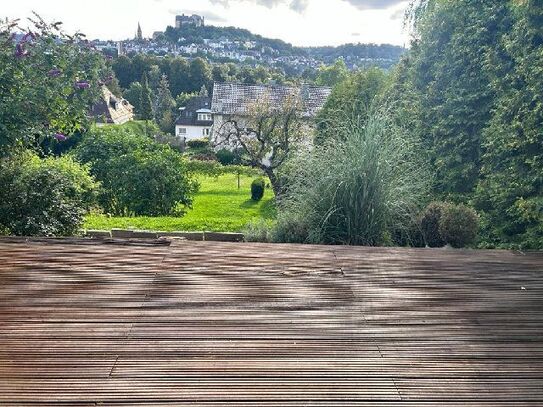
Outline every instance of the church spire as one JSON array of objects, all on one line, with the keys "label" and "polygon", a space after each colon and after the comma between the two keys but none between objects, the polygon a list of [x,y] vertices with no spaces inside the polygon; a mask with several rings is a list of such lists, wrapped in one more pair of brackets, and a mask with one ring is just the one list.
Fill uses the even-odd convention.
[{"label": "church spire", "polygon": [[137,31],[136,38],[138,41],[142,41],[143,40],[143,36],[141,26],[139,22],[138,21],[138,26]]}]

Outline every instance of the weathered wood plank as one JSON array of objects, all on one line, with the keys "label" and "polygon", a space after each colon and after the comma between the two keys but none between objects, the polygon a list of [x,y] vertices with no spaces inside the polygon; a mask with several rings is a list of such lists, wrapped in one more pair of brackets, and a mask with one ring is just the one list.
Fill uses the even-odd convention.
[{"label": "weathered wood plank", "polygon": [[543,406],[543,253],[333,247],[192,242],[153,245],[110,241],[106,244],[75,240],[48,240],[0,239],[0,404],[14,406],[38,405],[191,406],[257,405],[262,406],[468,406]]}]

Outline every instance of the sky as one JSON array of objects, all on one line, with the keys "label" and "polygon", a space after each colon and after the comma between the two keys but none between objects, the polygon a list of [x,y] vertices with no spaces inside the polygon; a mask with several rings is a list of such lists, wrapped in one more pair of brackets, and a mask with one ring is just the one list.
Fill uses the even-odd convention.
[{"label": "sky", "polygon": [[25,20],[34,11],[47,20],[62,21],[67,32],[81,31],[91,38],[120,40],[134,37],[139,21],[145,37],[150,37],[154,31],[162,31],[169,25],[174,25],[175,14],[197,14],[205,16],[207,25],[240,27],[270,38],[278,38],[299,46],[339,45],[346,43],[388,43],[398,45],[408,45],[408,36],[403,27],[403,17],[410,0],[90,0],[26,0],[20,1],[2,0],[0,16]]}]

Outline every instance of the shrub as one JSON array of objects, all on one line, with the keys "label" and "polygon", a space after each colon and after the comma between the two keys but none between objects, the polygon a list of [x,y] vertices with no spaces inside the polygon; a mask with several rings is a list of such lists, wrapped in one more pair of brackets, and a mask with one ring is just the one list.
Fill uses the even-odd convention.
[{"label": "shrub", "polygon": [[102,184],[102,190],[98,201],[106,212],[115,215],[141,215],[154,216],[178,214],[184,206],[190,206],[198,185],[193,179],[186,162],[181,155],[168,146],[159,144],[144,134],[132,133],[130,129],[114,126],[108,126],[94,131],[86,135],[75,151],[78,158],[91,166],[91,172]]},{"label": "shrub", "polygon": [[442,216],[444,212],[450,205],[442,202],[432,202],[425,209],[420,217],[419,222],[420,228],[427,246],[432,247],[443,247],[446,243],[442,237],[439,229]]},{"label": "shrub", "polygon": [[278,215],[277,221],[271,232],[271,241],[278,243],[297,243],[302,244],[308,242],[311,229],[311,227],[306,218],[302,216],[298,216],[292,213],[281,214]]},{"label": "shrub", "polygon": [[271,241],[271,231],[269,223],[262,219],[258,219],[260,220],[253,221],[247,224],[243,231],[245,238],[245,242],[257,242],[266,243]]},{"label": "shrub", "polygon": [[463,205],[447,205],[444,209],[439,224],[439,231],[442,238],[446,243],[456,248],[466,247],[474,242],[478,232],[479,226],[479,218],[476,212],[472,209]]},{"label": "shrub", "polygon": [[207,138],[203,138],[201,139],[194,139],[187,141],[187,147],[194,149],[204,149],[209,147],[209,139]]},{"label": "shrub", "polygon": [[386,113],[379,113],[371,116],[364,125],[355,120],[342,126],[343,133],[336,141],[317,146],[311,151],[302,152],[289,167],[293,169],[286,176],[287,191],[279,202],[278,239],[290,239],[283,229],[288,230],[288,223],[292,223],[296,231],[306,233],[306,242],[313,243],[364,245],[394,244],[390,237],[411,231],[421,204],[425,201],[431,182],[428,167],[421,157],[418,146],[411,137],[400,128],[393,124]]},{"label": "shrub", "polygon": [[67,236],[75,234],[83,222],[83,215],[87,212],[94,200],[96,190],[98,186],[89,173],[89,169],[79,164],[70,157],[52,158],[42,159],[30,152],[24,152],[0,161],[0,229],[9,234],[24,236]]},{"label": "shrub", "polygon": [[265,181],[263,178],[257,178],[252,182],[251,187],[251,199],[258,202],[259,201],[263,198],[266,186]]},{"label": "shrub", "polygon": [[239,152],[230,150],[231,149],[224,149],[218,150],[216,153],[217,160],[223,165],[230,165],[239,164],[241,163],[241,159],[240,154]]}]

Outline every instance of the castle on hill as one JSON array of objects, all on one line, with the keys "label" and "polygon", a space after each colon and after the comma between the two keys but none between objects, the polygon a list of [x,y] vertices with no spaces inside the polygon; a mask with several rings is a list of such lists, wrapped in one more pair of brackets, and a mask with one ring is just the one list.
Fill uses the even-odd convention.
[{"label": "castle on hill", "polygon": [[184,15],[177,15],[175,21],[175,26],[176,28],[180,28],[184,26],[191,26],[200,27],[204,26],[204,17],[194,14],[190,16],[186,15],[182,14]]}]

